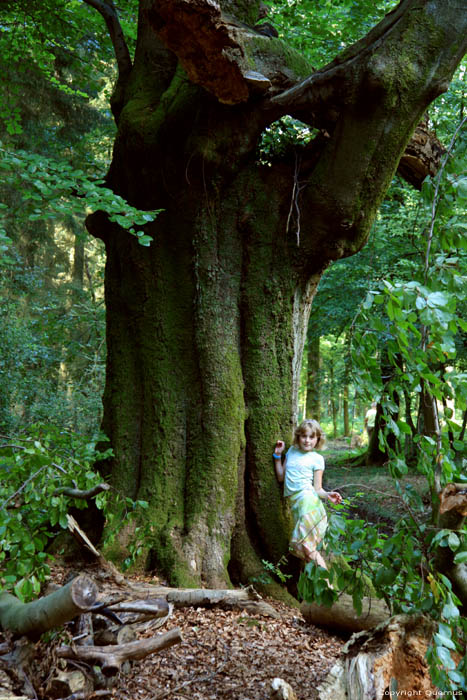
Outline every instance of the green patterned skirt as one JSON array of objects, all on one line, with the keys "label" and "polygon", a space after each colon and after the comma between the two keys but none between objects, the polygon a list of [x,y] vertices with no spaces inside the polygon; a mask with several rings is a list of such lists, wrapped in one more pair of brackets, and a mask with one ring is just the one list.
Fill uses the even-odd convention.
[{"label": "green patterned skirt", "polygon": [[289,547],[290,551],[296,556],[302,559],[308,560],[308,556],[311,552],[315,551],[322,540],[326,531],[327,525],[327,517],[325,509],[319,497],[314,489],[310,488],[296,493],[289,496],[294,525]]}]

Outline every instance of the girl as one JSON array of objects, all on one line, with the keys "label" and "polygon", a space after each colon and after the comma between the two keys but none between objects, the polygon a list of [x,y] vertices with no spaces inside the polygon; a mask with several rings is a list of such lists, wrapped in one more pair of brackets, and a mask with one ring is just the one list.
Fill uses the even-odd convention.
[{"label": "girl", "polygon": [[320,566],[327,569],[326,563],[317,548],[324,536],[327,525],[326,511],[320,499],[329,500],[336,504],[341,503],[342,497],[337,491],[327,492],[322,488],[322,477],[325,466],[323,457],[312,450],[322,448],[325,442],[325,436],[317,420],[305,419],[295,431],[293,445],[287,452],[286,458],[282,464],[281,456],[285,446],[283,441],[277,441],[274,453],[276,475],[279,482],[283,482],[285,475],[284,494],[290,501],[294,524],[290,545],[291,552],[307,562],[313,561]]}]

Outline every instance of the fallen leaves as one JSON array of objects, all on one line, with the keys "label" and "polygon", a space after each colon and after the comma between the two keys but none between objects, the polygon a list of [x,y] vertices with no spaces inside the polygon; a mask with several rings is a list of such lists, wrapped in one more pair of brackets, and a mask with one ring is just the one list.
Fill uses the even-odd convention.
[{"label": "fallen leaves", "polygon": [[339,655],[342,641],[304,622],[298,611],[276,602],[268,600],[280,615],[279,619],[252,617],[240,611],[226,611],[218,609],[186,609],[175,611],[170,622],[181,628],[184,641],[176,647],[164,651],[148,660],[135,664],[129,674],[120,678],[114,697],[123,700],[133,697],[155,700],[187,698],[194,700],[263,700],[271,695],[271,681],[276,677],[283,678],[291,685],[299,700],[312,700],[318,697],[316,688],[326,675]]}]

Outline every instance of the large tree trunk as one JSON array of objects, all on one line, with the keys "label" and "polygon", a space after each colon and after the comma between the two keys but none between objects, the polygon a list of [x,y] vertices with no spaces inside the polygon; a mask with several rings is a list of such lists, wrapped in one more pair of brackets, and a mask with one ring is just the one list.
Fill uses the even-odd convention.
[{"label": "large tree trunk", "polygon": [[[230,578],[245,580],[261,571],[261,557],[276,563],[287,547],[289,520],[274,473],[270,452],[279,436],[289,441],[295,417],[304,336],[312,298],[320,275],[329,261],[358,251],[366,241],[374,217],[406,144],[428,104],[446,87],[462,54],[460,43],[465,27],[456,3],[407,0],[366,39],[307,81],[311,67],[278,40],[257,34],[231,17],[253,25],[260,3],[223,2],[229,17],[211,0],[142,1],[137,48],[133,66],[119,83],[118,131],[108,183],[140,209],[164,208],[163,213],[145,230],[155,239],[148,249],[97,212],[89,221],[90,232],[106,241],[106,287],[108,356],[103,427],[111,441],[115,456],[102,467],[119,493],[150,502],[151,548],[148,564],[166,571],[172,583],[220,585]],[[257,144],[264,128],[286,112],[327,130],[299,153],[260,167],[257,161]],[[300,219],[291,219],[290,212],[300,211]]]}]

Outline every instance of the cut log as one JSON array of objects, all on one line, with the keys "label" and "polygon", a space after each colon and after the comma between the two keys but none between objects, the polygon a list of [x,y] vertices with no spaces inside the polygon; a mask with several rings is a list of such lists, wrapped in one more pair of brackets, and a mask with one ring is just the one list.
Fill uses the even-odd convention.
[{"label": "cut log", "polygon": [[318,700],[385,700],[390,697],[413,695],[415,690],[422,697],[434,697],[439,693],[431,682],[429,671],[425,658],[426,651],[436,625],[426,617],[417,615],[398,615],[389,619],[372,630],[359,632],[353,635],[343,648],[341,658],[333,667],[323,683],[318,689]]},{"label": "cut log", "polygon": [[117,645],[109,647],[86,646],[73,648],[69,646],[62,646],[57,651],[57,656],[63,658],[75,660],[79,660],[98,664],[101,668],[104,675],[108,677],[116,675],[125,661],[142,659],[152,653],[158,652],[173,645],[180,643],[183,639],[179,628],[175,628],[165,634],[154,638],[136,641],[121,645]]},{"label": "cut log", "polygon": [[34,641],[38,639],[43,632],[59,626],[91,608],[95,602],[98,592],[96,584],[90,577],[83,575],[74,578],[70,583],[49,595],[27,604],[23,603],[16,597],[6,592],[0,593],[0,625],[4,630],[8,630],[15,635],[24,635]]},{"label": "cut log", "polygon": [[331,607],[319,605],[315,603],[302,603],[300,607],[301,612],[306,621],[319,627],[323,627],[332,631],[347,634],[370,629],[390,618],[390,613],[385,602],[375,598],[365,597],[362,602],[362,615],[358,616],[353,606],[352,597],[346,594],[341,594],[338,600]]}]

